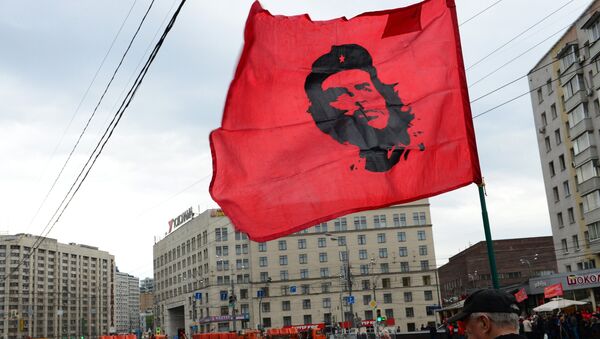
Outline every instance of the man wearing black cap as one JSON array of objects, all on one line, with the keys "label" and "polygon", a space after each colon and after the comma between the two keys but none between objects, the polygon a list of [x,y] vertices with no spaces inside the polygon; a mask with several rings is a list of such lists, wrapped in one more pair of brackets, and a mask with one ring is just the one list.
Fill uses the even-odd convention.
[{"label": "man wearing black cap", "polygon": [[466,298],[463,309],[457,314],[449,319],[448,322],[461,321],[465,324],[465,331],[469,339],[507,339],[526,338],[518,334],[519,326],[519,320],[518,316],[520,312],[514,296],[508,293],[498,290],[490,289],[479,290],[474,292]]}]

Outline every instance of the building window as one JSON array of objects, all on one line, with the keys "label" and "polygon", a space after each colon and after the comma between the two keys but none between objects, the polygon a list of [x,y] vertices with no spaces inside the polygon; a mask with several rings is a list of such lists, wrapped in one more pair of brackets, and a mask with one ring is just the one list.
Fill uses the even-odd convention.
[{"label": "building window", "polygon": [[318,246],[319,248],[323,248],[326,247],[326,238],[318,238]]},{"label": "building window", "polygon": [[327,223],[325,222],[315,226],[315,232],[318,233],[327,232]]},{"label": "building window", "polygon": [[346,241],[346,236],[338,236],[337,238],[338,246],[345,246],[347,244]]},{"label": "building window", "polygon": [[562,228],[563,226],[564,228],[564,224],[562,212],[558,212],[560,213],[557,213],[557,221],[558,227]]},{"label": "building window", "polygon": [[559,157],[559,162],[560,170],[562,171],[566,170],[566,165],[564,157],[565,156],[561,154]]},{"label": "building window", "polygon": [[572,236],[573,246],[575,251],[579,251],[580,249],[578,237],[578,235],[574,235]]},{"label": "building window", "polygon": [[569,111],[568,116],[569,126],[574,127],[580,122],[586,118],[590,117],[589,116],[588,108],[587,103],[581,103],[574,109],[570,112]]},{"label": "building window", "polygon": [[388,304],[391,303],[392,303],[392,294],[390,293],[384,293],[383,295],[384,299],[384,303]]},{"label": "building window", "polygon": [[304,324],[312,324],[312,315],[304,315],[303,318],[304,320]]},{"label": "building window", "polygon": [[387,319],[391,319],[395,317],[394,316],[393,309],[385,309],[385,315]]},{"label": "building window", "polygon": [[386,237],[385,233],[378,233],[377,236],[377,242],[380,243],[385,243],[386,241]]},{"label": "building window", "polygon": [[600,191],[596,190],[582,197],[583,203],[583,209],[584,213],[587,213],[600,207]]},{"label": "building window", "polygon": [[408,256],[408,251],[407,247],[399,247],[399,255],[400,257],[404,257]]},{"label": "building window", "polygon": [[298,249],[306,249],[307,244],[306,239],[298,239]]},{"label": "building window", "polygon": [[260,272],[260,281],[263,282],[267,282],[269,278],[268,273],[269,272]]},{"label": "building window", "polygon": [[325,252],[320,252],[319,255],[319,262],[323,263],[326,262],[327,262],[327,253]]},{"label": "building window", "polygon": [[402,280],[402,286],[405,287],[410,287],[411,285],[411,281],[410,277],[403,277]]},{"label": "building window", "polygon": [[567,241],[566,239],[562,239],[561,241],[562,249],[563,253],[566,254],[568,253],[568,248]]},{"label": "building window", "polygon": [[356,230],[360,230],[368,228],[367,227],[366,216],[355,216],[354,219],[354,225]]},{"label": "building window", "polygon": [[596,161],[592,160],[591,160],[578,167],[577,166],[576,173],[577,183],[580,184],[584,182],[585,181],[598,176],[598,172],[596,164]]},{"label": "building window", "polygon": [[394,226],[396,227],[400,227],[407,226],[406,221],[406,214],[404,213],[400,213],[402,214],[393,214],[393,218]]},{"label": "building window", "polygon": [[288,259],[287,255],[282,255],[280,256],[279,257],[279,264],[282,266],[288,265]]},{"label": "building window", "polygon": [[412,297],[412,292],[404,292],[404,302],[412,302],[413,298]]},{"label": "building window", "polygon": [[334,227],[335,231],[346,231],[347,229],[347,221],[345,217],[341,217],[343,218],[339,218],[334,221]]},{"label": "building window", "polygon": [[589,40],[590,44],[594,42],[599,39],[600,39],[600,20],[596,20],[592,25],[587,27],[589,38]]},{"label": "building window", "polygon": [[556,129],[554,133],[555,133],[555,139],[556,145],[560,145],[562,142],[560,131],[560,129]]},{"label": "building window", "polygon": [[260,267],[264,267],[268,266],[268,264],[267,257],[259,257],[259,265]]},{"label": "building window", "polygon": [[419,241],[423,241],[426,240],[426,235],[425,231],[418,231],[417,234],[417,238]]},{"label": "building window", "polygon": [[568,215],[569,223],[571,224],[575,223],[575,219],[574,212],[573,208],[569,208],[568,211]]},{"label": "building window", "polygon": [[558,187],[553,187],[553,191],[554,201],[556,202],[560,201],[560,195],[559,197]]},{"label": "building window", "polygon": [[398,232],[397,234],[398,242],[406,242],[406,233],[404,232]]},{"label": "building window", "polygon": [[265,242],[262,242],[258,243],[258,251],[261,252],[266,252],[267,250],[267,243]]},{"label": "building window", "polygon": [[[268,302],[262,302],[262,312],[270,312],[270,303]],[[226,315],[229,313],[224,314]]]},{"label": "building window", "polygon": [[371,295],[369,294],[367,295],[363,295],[363,305],[369,305],[369,304],[371,301]]},{"label": "building window", "polygon": [[346,251],[340,251],[339,254],[340,261],[345,262],[349,261],[348,260],[348,252]]},{"label": "building window", "polygon": [[576,44],[571,44],[571,45],[564,49],[564,50],[561,54],[561,71],[563,72],[568,68],[574,63],[577,61],[578,55],[578,49]]},{"label": "building window", "polygon": [[383,228],[387,227],[386,216],[384,215],[374,215],[373,218],[374,227],[377,228]]},{"label": "building window", "polygon": [[311,309],[311,300],[309,299],[303,299],[302,302],[302,308],[305,309]]},{"label": "building window", "polygon": [[550,152],[552,148],[551,147],[550,139],[547,135],[545,138],[545,142],[546,152]]},{"label": "building window", "polygon": [[542,113],[541,114],[541,126],[543,127],[547,126],[547,122],[546,113],[544,112]]},{"label": "building window", "polygon": [[358,235],[357,239],[358,243],[358,245],[366,245],[366,235]]},{"label": "building window", "polygon": [[582,152],[591,146],[590,132],[585,132],[580,136],[573,140],[573,146],[574,154],[576,155]]},{"label": "building window", "polygon": [[283,326],[291,326],[292,324],[291,316],[283,316]]},{"label": "building window", "polygon": [[589,225],[588,226],[588,232],[589,236],[588,237],[590,241],[598,239],[600,236],[600,222],[596,222]]},{"label": "building window", "polygon": [[548,164],[549,172],[551,177],[554,177],[555,175],[555,170],[553,161],[550,161]]},{"label": "building window", "polygon": [[307,254],[299,254],[299,263],[302,264],[307,264]]},{"label": "building window", "polygon": [[387,248],[380,248],[379,251],[379,258],[387,258],[388,256]]},{"label": "building window", "polygon": [[425,245],[420,245],[419,248],[419,255],[422,256],[426,256],[428,252],[427,251],[427,246]]},{"label": "building window", "polygon": [[541,87],[537,89],[538,103],[542,103],[543,101],[543,96],[542,89]]},{"label": "building window", "polygon": [[405,307],[406,317],[412,318],[410,317],[414,317],[414,311],[413,307],[407,307],[406,309]]},{"label": "building window", "polygon": [[331,289],[332,283],[330,282],[326,282],[321,284],[321,292],[324,293],[329,293]]},{"label": "building window", "polygon": [[565,197],[569,197],[571,193],[570,192],[570,188],[568,180],[563,182],[563,188]]},{"label": "building window", "polygon": [[368,254],[366,249],[363,249],[359,250],[359,258],[360,260],[364,260],[368,259]]},{"label": "building window", "polygon": [[308,269],[301,269],[300,272],[300,277],[301,279],[305,279],[309,278]]},{"label": "building window", "polygon": [[431,290],[427,290],[425,291],[424,292],[424,299],[427,301],[433,300],[433,294]]},{"label": "building window", "polygon": [[380,266],[380,272],[383,273],[389,273],[389,264],[387,263],[381,263]]},{"label": "building window", "polygon": [[426,223],[426,217],[425,212],[414,212],[413,215],[413,225],[425,225]]},{"label": "building window", "polygon": [[321,278],[325,278],[329,277],[329,269],[327,268],[320,268],[320,276]]},{"label": "building window", "polygon": [[287,250],[287,244],[286,240],[282,240],[278,241],[278,246],[280,251],[283,250]]},{"label": "building window", "polygon": [[403,272],[409,272],[409,262],[400,262],[400,271]]},{"label": "building window", "polygon": [[421,266],[421,270],[429,270],[429,261],[427,260],[423,260],[421,261],[420,262]]},{"label": "building window", "polygon": [[323,298],[322,301],[322,305],[324,306],[321,306],[325,309],[331,308],[331,299],[329,298]]},{"label": "building window", "polygon": [[289,279],[289,274],[287,270],[281,270],[280,273],[280,280],[284,281]]}]

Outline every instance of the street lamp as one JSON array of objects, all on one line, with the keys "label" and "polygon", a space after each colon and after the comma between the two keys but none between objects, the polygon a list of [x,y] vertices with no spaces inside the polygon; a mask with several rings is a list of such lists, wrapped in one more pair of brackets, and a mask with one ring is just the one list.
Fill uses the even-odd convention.
[{"label": "street lamp", "polygon": [[[347,243],[344,238],[343,246],[344,244],[346,254],[345,255],[345,273],[346,283],[348,287],[349,293],[349,299],[353,298],[352,280],[351,269],[349,259],[349,252],[348,248]],[[355,327],[354,318],[353,303],[349,302],[348,303],[350,306],[350,318],[349,320],[352,327]],[[342,238],[333,237],[331,233],[326,233],[325,235],[330,237],[330,240],[334,241],[338,241]]]},{"label": "street lamp", "polygon": [[520,263],[523,264],[527,264],[528,266],[528,278],[531,278],[531,264],[532,260],[534,262],[538,259],[538,255],[537,252],[534,256],[530,257],[524,257],[520,258]]}]

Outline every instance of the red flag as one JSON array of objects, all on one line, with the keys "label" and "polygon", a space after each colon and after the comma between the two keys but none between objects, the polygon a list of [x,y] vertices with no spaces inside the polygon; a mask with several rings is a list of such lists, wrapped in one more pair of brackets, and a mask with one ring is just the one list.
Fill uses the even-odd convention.
[{"label": "red flag", "polygon": [[524,288],[521,288],[518,292],[514,294],[514,295],[516,299],[517,303],[519,303],[528,298],[528,296]]},{"label": "red flag", "polygon": [[342,18],[326,21],[312,21],[308,15],[292,16],[273,16],[256,2],[252,5],[245,29],[245,45],[226,100],[221,128],[212,132],[210,137],[214,172],[209,192],[236,227],[256,241],[270,240],[349,213],[417,200],[452,190],[481,180],[458,31],[455,6],[453,0],[428,0],[405,8],[365,13],[351,19]]},{"label": "red flag", "polygon": [[558,283],[545,287],[544,290],[544,298],[551,298],[557,296],[562,296],[563,294],[563,290],[562,283]]}]

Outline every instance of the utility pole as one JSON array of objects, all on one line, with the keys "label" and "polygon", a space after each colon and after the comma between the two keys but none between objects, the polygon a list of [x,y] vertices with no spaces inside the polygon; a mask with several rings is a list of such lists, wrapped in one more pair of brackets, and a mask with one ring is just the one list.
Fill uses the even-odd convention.
[{"label": "utility pole", "polygon": [[236,307],[235,309],[236,304],[237,296],[236,298],[235,291],[234,278],[232,275],[231,282],[231,294],[229,298],[229,303],[232,309],[233,323],[233,331],[237,333],[236,320]]},{"label": "utility pole", "polygon": [[[351,266],[350,266],[348,245],[346,240],[344,237],[344,245],[346,253],[344,257],[345,257],[345,270],[344,268],[346,283],[349,293],[349,297],[351,300],[353,296],[352,277]],[[350,303],[348,299],[347,301],[350,307],[350,315],[349,320],[352,328],[355,327],[354,318],[353,303]],[[325,235],[330,237],[330,240],[339,242],[339,238],[335,237],[330,233],[326,233]]]}]

